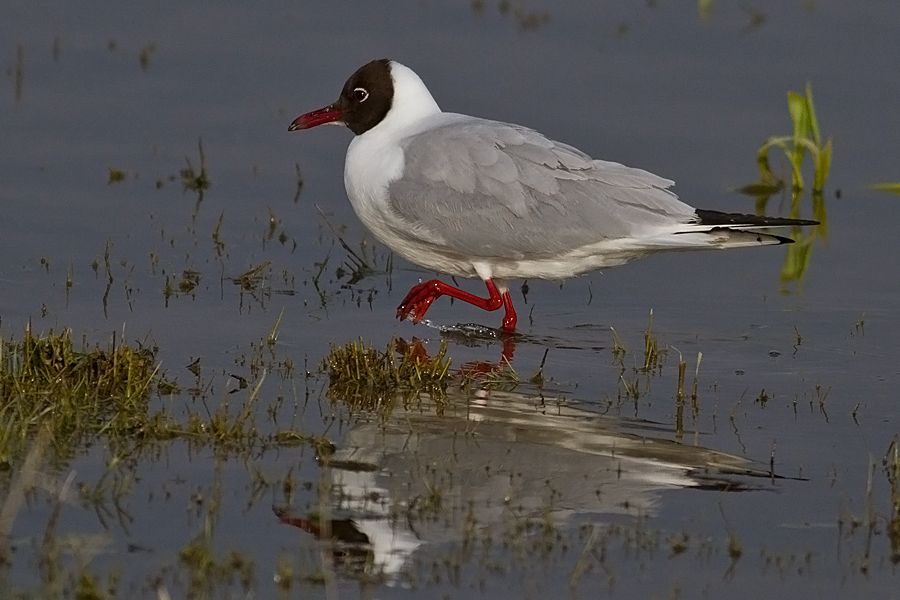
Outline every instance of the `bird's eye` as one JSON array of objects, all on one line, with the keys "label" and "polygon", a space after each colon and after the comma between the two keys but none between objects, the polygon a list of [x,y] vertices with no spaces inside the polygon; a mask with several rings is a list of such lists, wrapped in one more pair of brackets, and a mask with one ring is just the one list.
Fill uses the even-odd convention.
[{"label": "bird's eye", "polygon": [[353,89],[353,98],[358,102],[362,103],[368,98],[369,94],[367,90],[360,87],[358,87]]}]

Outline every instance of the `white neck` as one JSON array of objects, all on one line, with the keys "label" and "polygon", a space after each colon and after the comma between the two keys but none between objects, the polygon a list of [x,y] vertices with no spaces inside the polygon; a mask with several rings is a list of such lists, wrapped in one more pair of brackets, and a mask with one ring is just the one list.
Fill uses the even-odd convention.
[{"label": "white neck", "polygon": [[392,106],[388,113],[379,124],[362,135],[367,135],[371,133],[379,135],[390,134],[395,131],[404,129],[424,118],[441,112],[441,110],[423,82],[416,73],[407,67],[395,61],[391,61],[390,66],[394,90]]}]

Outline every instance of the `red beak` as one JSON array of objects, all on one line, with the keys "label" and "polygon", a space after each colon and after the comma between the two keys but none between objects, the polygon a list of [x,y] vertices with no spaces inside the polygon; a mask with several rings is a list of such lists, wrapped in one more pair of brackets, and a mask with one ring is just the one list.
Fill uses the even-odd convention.
[{"label": "red beak", "polygon": [[323,108],[303,114],[295,119],[289,126],[288,131],[308,129],[320,125],[331,123],[339,123],[343,116],[343,112],[332,104]]}]

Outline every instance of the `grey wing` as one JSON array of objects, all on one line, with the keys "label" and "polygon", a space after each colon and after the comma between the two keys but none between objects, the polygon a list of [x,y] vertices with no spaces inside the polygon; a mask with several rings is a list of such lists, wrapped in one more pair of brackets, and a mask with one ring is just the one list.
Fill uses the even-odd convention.
[{"label": "grey wing", "polygon": [[468,117],[408,138],[402,143],[406,164],[402,177],[388,186],[390,208],[409,228],[407,234],[466,256],[511,259],[551,257],[585,245],[611,239],[632,237],[657,225],[669,225],[694,219],[694,209],[683,203],[668,188],[674,183],[645,171],[610,162],[595,160],[578,150],[523,127]]}]

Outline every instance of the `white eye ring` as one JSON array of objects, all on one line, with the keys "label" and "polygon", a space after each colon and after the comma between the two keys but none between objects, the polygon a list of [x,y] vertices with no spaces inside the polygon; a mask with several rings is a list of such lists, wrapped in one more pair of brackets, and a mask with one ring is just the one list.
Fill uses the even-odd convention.
[{"label": "white eye ring", "polygon": [[354,98],[361,103],[366,101],[369,96],[369,94],[367,90],[361,87],[358,87],[353,90],[354,94]]}]

